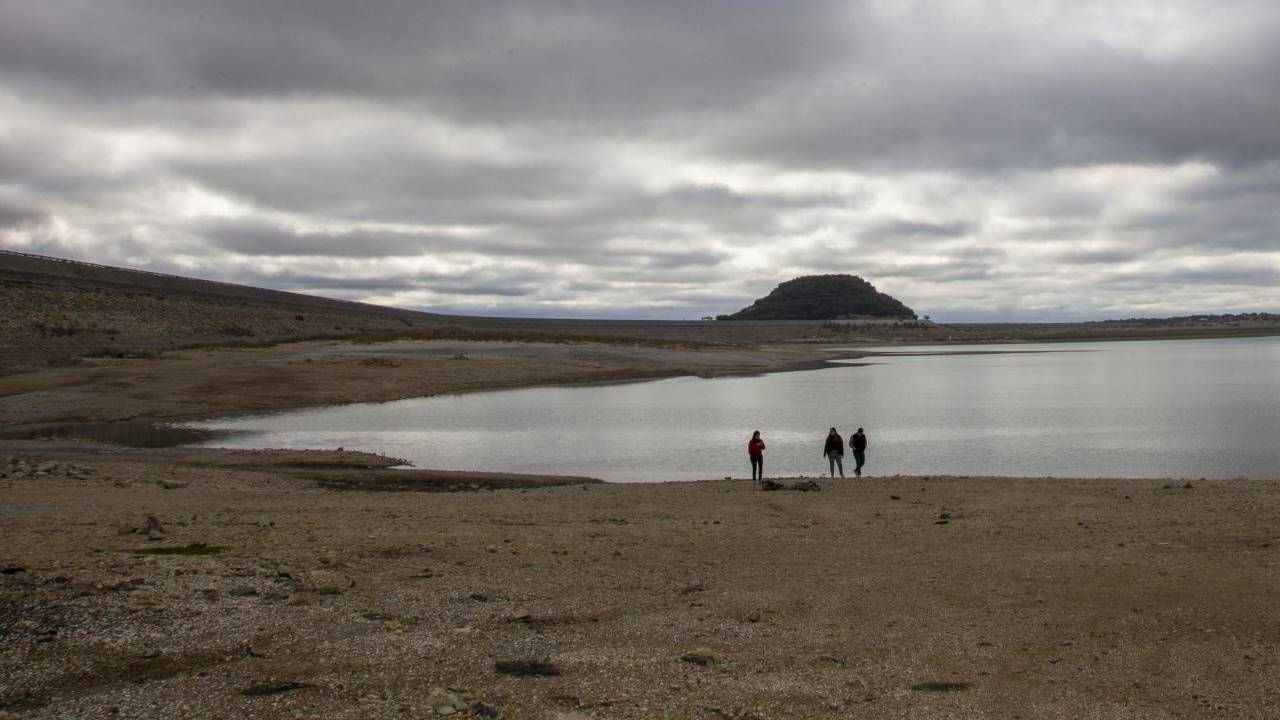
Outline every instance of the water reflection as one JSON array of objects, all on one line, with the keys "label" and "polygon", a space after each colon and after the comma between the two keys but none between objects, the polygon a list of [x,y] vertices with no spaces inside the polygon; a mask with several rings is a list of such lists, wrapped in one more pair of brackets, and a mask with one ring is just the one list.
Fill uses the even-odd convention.
[{"label": "water reflection", "polygon": [[[745,446],[752,430],[761,429],[769,448],[765,456],[766,475],[816,475],[826,471],[821,449],[827,428],[835,424],[845,436],[858,426],[866,427],[870,440],[866,473],[1144,477],[1280,477],[1280,451],[1273,440],[1280,432],[1280,337],[1220,340],[1162,341],[1017,346],[1018,353],[992,353],[992,346],[885,349],[894,352],[861,367],[839,365],[813,371],[712,379],[682,378],[625,385],[527,389],[348,406],[201,424],[201,428],[237,430],[239,436],[207,443],[240,447],[346,447],[382,452],[410,459],[421,467],[587,475],[619,481],[656,481],[750,476]],[[975,351],[941,356],[933,351]]]},{"label": "water reflection", "polygon": [[63,423],[8,429],[0,433],[0,437],[11,439],[76,439],[97,441],[142,448],[156,448],[195,444],[212,440],[226,434],[211,429],[188,426],[180,426],[142,422]]}]

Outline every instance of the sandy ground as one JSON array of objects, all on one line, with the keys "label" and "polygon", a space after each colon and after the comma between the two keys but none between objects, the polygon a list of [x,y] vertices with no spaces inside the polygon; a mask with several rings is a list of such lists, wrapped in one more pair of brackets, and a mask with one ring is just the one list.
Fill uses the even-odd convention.
[{"label": "sandy ground", "polygon": [[[1280,703],[1280,485],[1274,483],[895,478],[822,481],[817,492],[761,492],[749,481],[635,485],[591,484],[495,489],[485,477],[412,485],[446,492],[350,489],[388,486],[378,460],[349,453],[124,452],[88,447],[41,456],[30,442],[0,468],[0,710],[9,718],[375,718],[474,717],[529,718],[1273,718]],[[197,545],[221,549],[210,555],[147,555],[137,551]],[[160,521],[164,533],[143,534],[147,514]],[[351,481],[327,484],[326,471]]]}]

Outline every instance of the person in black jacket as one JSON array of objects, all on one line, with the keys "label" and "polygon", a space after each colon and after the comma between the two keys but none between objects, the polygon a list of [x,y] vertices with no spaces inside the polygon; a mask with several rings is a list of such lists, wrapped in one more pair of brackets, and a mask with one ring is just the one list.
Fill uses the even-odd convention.
[{"label": "person in black jacket", "polygon": [[856,465],[854,470],[855,476],[861,477],[861,470],[865,462],[865,453],[867,446],[867,440],[863,428],[859,427],[856,432],[852,435],[849,442]]},{"label": "person in black jacket", "polygon": [[834,478],[837,467],[839,468],[840,478],[844,478],[842,462],[843,452],[843,439],[838,433],[835,427],[831,427],[824,448],[824,454],[829,461],[831,477]]}]

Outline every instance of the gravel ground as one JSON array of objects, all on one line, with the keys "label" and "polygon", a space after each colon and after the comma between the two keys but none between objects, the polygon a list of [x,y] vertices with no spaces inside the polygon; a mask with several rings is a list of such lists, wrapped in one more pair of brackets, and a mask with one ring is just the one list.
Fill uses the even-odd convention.
[{"label": "gravel ground", "polygon": [[[901,477],[818,482],[818,492],[761,492],[749,481],[625,485],[591,484],[494,489],[481,477],[447,492],[392,492],[323,486],[287,458],[243,464],[214,453],[61,453],[52,461],[27,446],[0,466],[0,717],[63,718],[741,718],[1272,718],[1279,703],[1280,487],[1278,483]],[[311,453],[308,462],[318,467],[363,465],[336,453]],[[387,472],[367,470],[372,489]],[[139,554],[167,547],[187,554]]]}]

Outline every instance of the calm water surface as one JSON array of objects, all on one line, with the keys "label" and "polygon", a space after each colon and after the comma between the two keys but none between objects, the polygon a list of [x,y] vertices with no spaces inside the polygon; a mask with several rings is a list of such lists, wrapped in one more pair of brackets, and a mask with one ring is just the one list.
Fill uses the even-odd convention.
[{"label": "calm water surface", "polygon": [[218,446],[363,449],[408,458],[419,467],[587,475],[615,481],[658,481],[750,476],[745,447],[752,430],[760,429],[767,443],[765,474],[814,475],[827,471],[821,452],[827,428],[834,424],[846,438],[863,425],[870,441],[866,474],[978,474],[1079,477],[1280,478],[1280,337],[1235,339],[992,346],[884,347],[887,355],[811,371],[716,379],[683,378],[608,386],[536,388],[345,406],[202,423],[198,427],[238,431],[236,435],[208,443]]}]

